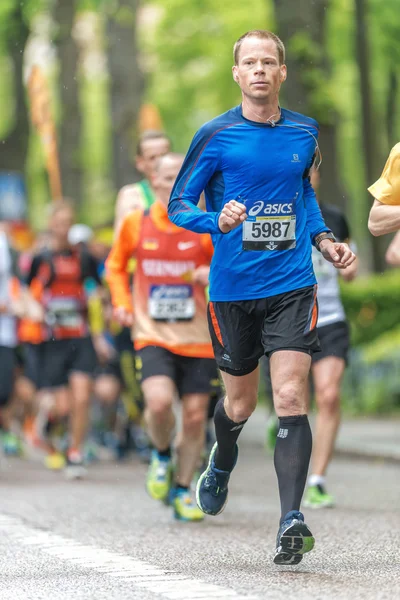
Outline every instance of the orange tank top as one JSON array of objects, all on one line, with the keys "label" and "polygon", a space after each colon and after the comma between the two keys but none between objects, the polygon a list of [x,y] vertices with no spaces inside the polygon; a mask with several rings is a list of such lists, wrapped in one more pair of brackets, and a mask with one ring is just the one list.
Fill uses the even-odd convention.
[{"label": "orange tank top", "polygon": [[87,303],[84,289],[80,255],[74,251],[65,255],[61,254],[51,254],[51,265],[47,259],[40,265],[36,279],[30,285],[37,282],[41,283],[41,292],[39,300],[45,310],[45,323],[42,327],[42,340],[57,339],[80,338],[89,334],[87,318]]},{"label": "orange tank top", "polygon": [[214,358],[208,329],[205,291],[203,287],[192,283],[192,273],[198,266],[209,264],[210,260],[202,244],[200,235],[183,229],[171,226],[170,230],[161,230],[152,219],[151,213],[145,212],[142,219],[139,241],[136,253],[137,266],[134,278],[133,301],[135,320],[133,335],[136,350],[151,345],[162,346],[177,354],[195,357]]}]

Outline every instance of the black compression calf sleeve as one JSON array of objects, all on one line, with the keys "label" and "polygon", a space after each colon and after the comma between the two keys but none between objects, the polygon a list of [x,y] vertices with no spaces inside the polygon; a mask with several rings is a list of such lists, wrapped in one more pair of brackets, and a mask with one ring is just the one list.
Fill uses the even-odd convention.
[{"label": "black compression calf sleeve", "polygon": [[216,437],[218,444],[218,448],[215,457],[215,465],[217,469],[228,471],[233,469],[235,458],[235,448],[237,440],[243,427],[247,420],[237,423],[229,419],[225,411],[224,404],[224,398],[221,398],[218,402],[215,409],[214,418]]},{"label": "black compression calf sleeve", "polygon": [[220,393],[219,395],[215,395],[211,396],[209,403],[208,410],[207,420],[213,419],[216,407],[220,398]]},{"label": "black compression calf sleeve", "polygon": [[279,430],[275,448],[274,461],[275,469],[277,474],[281,505],[281,519],[291,510],[299,510],[301,501],[305,486],[312,448],[312,435],[307,415],[299,415],[279,418]]}]

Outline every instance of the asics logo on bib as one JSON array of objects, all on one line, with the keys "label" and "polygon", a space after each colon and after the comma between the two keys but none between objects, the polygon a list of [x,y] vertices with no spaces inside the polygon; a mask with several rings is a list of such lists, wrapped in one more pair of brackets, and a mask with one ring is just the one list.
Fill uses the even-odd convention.
[{"label": "asics logo on bib", "polygon": [[167,276],[174,277],[180,277],[186,273],[195,269],[197,265],[192,261],[173,261],[149,259],[144,259],[142,265],[144,274],[149,277],[154,276],[163,277]]},{"label": "asics logo on bib", "polygon": [[153,286],[152,291],[152,298],[157,300],[165,298],[172,299],[176,298],[181,299],[189,298],[192,294],[190,286],[186,285],[178,286],[180,285],[161,285],[159,286]]},{"label": "asics logo on bib", "polygon": [[260,200],[254,202],[253,206],[248,210],[248,215],[253,217],[262,214],[266,215],[281,214],[281,215],[293,213],[293,203],[281,203],[273,204]]}]

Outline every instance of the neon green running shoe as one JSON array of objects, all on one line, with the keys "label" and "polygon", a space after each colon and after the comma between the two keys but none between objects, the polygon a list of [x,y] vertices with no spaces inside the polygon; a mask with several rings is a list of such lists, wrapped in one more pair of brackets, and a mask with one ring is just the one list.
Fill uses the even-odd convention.
[{"label": "neon green running shoe", "polygon": [[331,508],[335,506],[335,502],[334,497],[326,492],[322,485],[316,485],[314,486],[309,486],[306,491],[305,497],[303,503],[304,507],[315,509],[322,508]]},{"label": "neon green running shoe", "polygon": [[171,458],[159,456],[157,451],[153,450],[150,463],[147,474],[146,483],[146,488],[149,495],[154,499],[166,502],[168,500],[172,479],[173,468]]},{"label": "neon green running shoe", "polygon": [[177,520],[189,522],[193,522],[202,521],[204,518],[204,514],[198,507],[189,490],[172,489],[171,494],[172,504],[174,511],[174,515]]},{"label": "neon green running shoe", "polygon": [[10,456],[16,456],[21,457],[23,454],[23,448],[22,443],[20,439],[13,431],[7,431],[2,433],[1,442],[3,447],[3,451],[5,455]]}]

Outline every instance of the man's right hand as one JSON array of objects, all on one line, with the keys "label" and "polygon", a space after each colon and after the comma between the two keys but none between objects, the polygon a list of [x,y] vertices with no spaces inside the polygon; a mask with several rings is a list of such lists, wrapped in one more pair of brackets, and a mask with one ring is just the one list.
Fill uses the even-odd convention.
[{"label": "man's right hand", "polygon": [[132,312],[130,312],[125,308],[120,306],[113,309],[113,317],[121,326],[125,327],[129,327],[133,326],[134,321]]},{"label": "man's right hand", "polygon": [[237,227],[246,220],[247,217],[245,205],[235,200],[231,200],[225,204],[222,210],[218,220],[218,225],[222,233],[227,233]]}]

